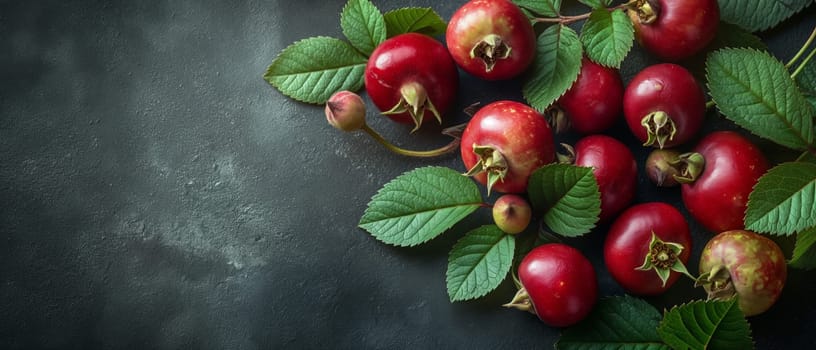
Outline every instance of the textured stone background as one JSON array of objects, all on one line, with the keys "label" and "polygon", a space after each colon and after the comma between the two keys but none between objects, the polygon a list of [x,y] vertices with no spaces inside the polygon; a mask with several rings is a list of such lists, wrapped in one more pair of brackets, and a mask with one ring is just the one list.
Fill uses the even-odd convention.
[{"label": "textured stone background", "polygon": [[[425,246],[409,249],[392,248],[376,241],[355,226],[369,198],[386,182],[405,171],[430,163],[463,170],[456,155],[425,162],[392,155],[362,134],[342,134],[326,125],[321,107],[292,102],[260,79],[268,64],[287,44],[316,34],[340,37],[339,17],[344,1],[159,1],[112,1],[0,1],[0,349],[68,348],[152,349],[376,348],[549,348],[559,331],[542,325],[534,317],[497,307],[514,293],[510,282],[480,301],[451,304],[447,299],[444,277],[448,250],[461,234],[489,220],[486,212],[480,212]],[[752,321],[759,348],[791,348],[814,344],[811,330],[816,321],[814,276],[794,271],[779,306]],[[773,52],[785,60],[792,55],[816,23],[813,7],[765,36]],[[520,97],[519,82],[486,83],[464,76],[457,111],[474,102]],[[370,112],[370,124],[400,144],[428,149],[448,142],[430,130],[414,135]],[[601,232],[571,241],[594,259],[604,294],[623,293],[604,272],[600,256]],[[374,1],[383,11],[405,6],[432,6],[447,19],[462,2],[384,1]],[[660,307],[702,296],[684,280],[666,296],[648,299]],[[663,200],[680,205],[676,191],[658,192],[641,178],[638,201]],[[626,80],[652,59],[636,50],[622,68]],[[613,132],[634,148],[638,144],[619,126]],[[459,112],[449,124],[467,120]]]}]

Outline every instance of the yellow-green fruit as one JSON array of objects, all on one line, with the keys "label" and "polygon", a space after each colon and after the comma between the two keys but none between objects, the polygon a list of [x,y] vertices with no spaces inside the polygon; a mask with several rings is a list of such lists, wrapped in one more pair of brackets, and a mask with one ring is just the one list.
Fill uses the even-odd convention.
[{"label": "yellow-green fruit", "polygon": [[531,221],[532,211],[527,201],[519,195],[507,194],[499,197],[493,206],[492,214],[495,224],[504,232],[510,234],[516,234],[525,230]]}]

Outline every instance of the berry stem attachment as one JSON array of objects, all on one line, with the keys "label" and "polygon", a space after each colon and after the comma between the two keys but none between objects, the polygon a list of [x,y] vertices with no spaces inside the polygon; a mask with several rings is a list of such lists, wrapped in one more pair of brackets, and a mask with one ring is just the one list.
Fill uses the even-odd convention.
[{"label": "berry stem attachment", "polygon": [[459,146],[460,140],[456,138],[448,144],[439,148],[431,150],[423,151],[410,150],[401,148],[393,144],[387,140],[381,135],[366,124],[364,124],[361,129],[368,134],[378,142],[394,153],[399,154],[404,156],[425,158],[441,156],[456,150]]}]

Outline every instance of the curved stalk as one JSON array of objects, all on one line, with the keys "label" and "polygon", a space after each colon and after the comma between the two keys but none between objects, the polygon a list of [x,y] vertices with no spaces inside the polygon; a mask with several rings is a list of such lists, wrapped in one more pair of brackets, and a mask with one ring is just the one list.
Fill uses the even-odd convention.
[{"label": "curved stalk", "polygon": [[806,41],[800,49],[794,56],[785,66],[786,68],[790,69],[801,56],[805,53],[807,49],[813,42],[816,38],[816,27],[814,27],[814,29]]},{"label": "curved stalk", "polygon": [[458,138],[446,145],[436,149],[424,151],[409,150],[398,147],[387,140],[381,135],[366,124],[360,129],[363,130],[378,142],[391,151],[398,154],[411,157],[419,157],[424,158],[440,156],[451,152],[455,150],[459,147],[460,141]]}]

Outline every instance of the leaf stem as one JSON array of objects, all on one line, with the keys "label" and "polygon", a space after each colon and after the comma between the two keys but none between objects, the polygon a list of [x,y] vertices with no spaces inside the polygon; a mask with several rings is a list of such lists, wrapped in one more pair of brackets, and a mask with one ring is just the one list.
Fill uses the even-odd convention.
[{"label": "leaf stem", "polygon": [[[589,18],[592,13],[592,11],[578,15],[570,16],[559,15],[555,18],[537,18],[533,19],[534,22],[539,23],[555,23],[565,25],[569,24]],[[619,9],[625,10],[631,6],[630,2],[629,2],[606,9],[610,12]]]},{"label": "leaf stem", "polygon": [[785,66],[786,68],[790,69],[797,60],[806,52],[808,47],[811,45],[816,38],[816,27],[815,27],[806,41],[800,49],[794,56]]},{"label": "leaf stem", "polygon": [[791,77],[795,79],[796,77],[816,54],[816,48],[814,48],[803,61],[796,69],[791,75]]},{"label": "leaf stem", "polygon": [[579,21],[585,19],[589,17],[591,13],[584,13],[584,14],[573,16],[564,16],[560,15],[556,18],[535,18],[534,21],[538,23],[549,23],[568,24]]},{"label": "leaf stem", "polygon": [[811,150],[806,150],[808,151],[805,151],[799,156],[795,159],[795,162],[801,162],[809,156],[811,152]]},{"label": "leaf stem", "polygon": [[423,151],[410,150],[401,148],[393,144],[387,140],[380,134],[371,128],[365,123],[361,129],[368,134],[378,142],[394,153],[406,156],[424,158],[440,156],[451,152],[455,150],[459,147],[460,140],[456,138],[448,144],[439,148],[431,150]]}]

